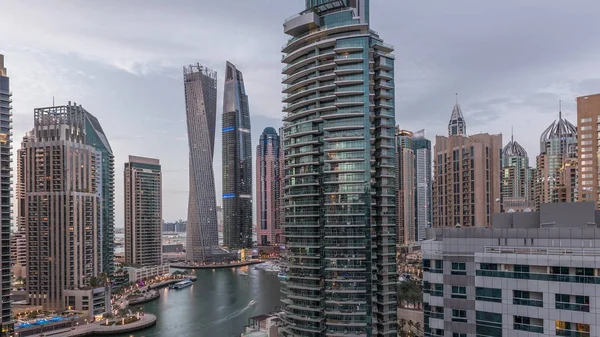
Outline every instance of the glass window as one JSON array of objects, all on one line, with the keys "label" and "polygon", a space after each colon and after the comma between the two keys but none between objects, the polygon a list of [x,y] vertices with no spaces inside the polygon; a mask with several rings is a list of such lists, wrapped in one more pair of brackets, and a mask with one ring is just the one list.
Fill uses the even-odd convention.
[{"label": "glass window", "polygon": [[452,286],[452,291],[451,298],[465,299],[467,298],[466,293],[466,287],[462,286]]},{"label": "glass window", "polygon": [[452,321],[457,322],[467,322],[466,314],[466,310],[462,310],[454,309],[452,311]]},{"label": "glass window", "polygon": [[498,270],[498,265],[496,264],[481,263],[480,265],[480,269],[485,270]]},{"label": "glass window", "polygon": [[466,275],[466,263],[453,262],[452,265],[452,269],[451,274],[454,275]]},{"label": "glass window", "polygon": [[592,130],[592,127],[588,125],[589,126],[583,126],[579,129],[582,131],[588,131]]},{"label": "glass window", "polygon": [[480,301],[484,301],[500,303],[502,302],[502,293],[501,289],[492,288],[478,287],[476,289],[476,300]]}]

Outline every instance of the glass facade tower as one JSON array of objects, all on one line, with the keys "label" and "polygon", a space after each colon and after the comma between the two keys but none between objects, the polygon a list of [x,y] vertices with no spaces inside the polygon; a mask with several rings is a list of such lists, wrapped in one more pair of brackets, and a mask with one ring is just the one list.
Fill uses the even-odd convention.
[{"label": "glass facade tower", "polygon": [[252,212],[252,156],[248,97],[245,92],[243,77],[241,72],[232,64],[227,61],[224,94],[222,125],[222,140],[223,144],[222,157],[223,173],[222,177],[223,185],[223,244],[231,249],[248,248],[252,247],[252,225],[253,221]]},{"label": "glass facade tower", "polygon": [[4,66],[4,56],[0,54],[0,243],[2,250],[0,257],[0,274],[2,293],[0,300],[1,336],[7,336],[11,334],[13,330],[13,322],[11,319],[11,302],[10,298],[11,280],[12,276],[11,271],[10,240],[11,218],[12,214],[11,203],[12,199],[11,188],[12,135],[12,103],[9,78],[7,74],[7,70]]},{"label": "glass facade tower", "polygon": [[212,248],[218,247],[218,232],[216,199],[213,164],[217,96],[217,73],[199,64],[184,67],[184,81],[189,151],[189,195],[186,246],[186,260],[193,262],[205,262],[212,257]]},{"label": "glass facade tower", "polygon": [[288,254],[287,263],[289,280],[282,285],[284,308],[282,335],[289,336],[397,336],[396,307],[396,236],[394,78],[394,64],[393,47],[384,43],[369,25],[369,2],[357,0],[320,1],[308,0],[305,11],[285,21],[284,30],[291,38],[283,47],[284,116],[284,234]]},{"label": "glass facade tower", "polygon": [[257,217],[257,226],[256,228],[258,245],[262,246],[273,245],[279,245],[282,243],[281,238],[282,231],[280,227],[281,185],[281,164],[282,154],[280,137],[274,128],[266,127],[261,135],[257,146],[256,161],[256,181],[258,185],[256,193]]}]

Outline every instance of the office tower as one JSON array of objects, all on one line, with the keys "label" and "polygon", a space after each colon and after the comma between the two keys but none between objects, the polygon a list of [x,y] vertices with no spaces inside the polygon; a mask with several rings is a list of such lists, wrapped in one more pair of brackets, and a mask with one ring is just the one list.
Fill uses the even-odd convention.
[{"label": "office tower", "polygon": [[453,108],[450,120],[448,126],[448,132],[449,136],[461,135],[466,136],[467,134],[466,128],[466,124],[459,104],[457,100]]},{"label": "office tower", "polygon": [[416,240],[420,241],[425,239],[427,228],[431,227],[432,223],[432,172],[431,141],[426,138],[425,130],[420,130],[413,133],[413,150],[415,157],[415,198],[417,235]]},{"label": "office tower", "polygon": [[396,132],[396,157],[398,162],[396,179],[397,187],[396,199],[397,198],[396,220],[398,224],[397,230],[398,244],[407,244],[414,243],[417,239],[418,234],[415,219],[415,157],[413,149],[412,132],[406,130],[402,130],[397,127]]},{"label": "office tower", "polygon": [[186,242],[186,260],[194,262],[205,262],[211,258],[213,248],[218,246],[218,238],[215,185],[213,171],[213,163],[217,96],[217,73],[197,63],[197,64],[184,67],[184,80],[189,151],[189,197]]},{"label": "office tower", "polygon": [[511,140],[504,148],[502,152],[502,203],[504,211],[515,211],[517,212],[526,210],[531,211],[534,207],[534,200],[532,191],[533,177],[535,174],[535,170],[529,166],[529,159],[526,150],[516,141],[511,133]]},{"label": "office tower", "polygon": [[25,183],[24,209],[28,243],[27,258],[28,275],[27,286],[30,304],[43,306],[46,310],[60,310],[64,309],[63,290],[86,288],[91,278],[100,275],[102,264],[101,248],[102,184],[102,152],[89,145],[87,123],[90,114],[80,106],[69,103],[69,105],[35,109],[33,134],[24,141],[21,149],[25,154],[24,164],[21,168]]},{"label": "office tower", "polygon": [[540,138],[540,154],[536,158],[537,165],[534,185],[536,210],[539,210],[540,204],[547,203],[559,202],[559,191],[564,184],[560,180],[560,170],[566,160],[570,159],[577,158],[577,130],[575,126],[565,119],[562,118],[562,112],[559,108],[559,119],[554,121],[542,134]]},{"label": "office tower", "polygon": [[285,21],[284,32],[292,37],[283,47],[284,79],[284,150],[285,163],[284,230],[290,279],[281,290],[285,296],[282,335],[289,336],[397,336],[396,309],[396,241],[394,77],[393,47],[387,44],[369,27],[369,0],[337,1],[307,0],[305,11]]},{"label": "office tower", "polygon": [[245,92],[243,77],[241,72],[232,64],[227,61],[223,104],[222,135],[223,197],[223,225],[224,229],[223,238],[223,244],[229,248],[235,249],[252,247],[252,225],[253,221],[252,212],[252,156],[248,97]]},{"label": "office tower", "polygon": [[161,233],[162,221],[162,177],[160,163],[158,159],[139,157],[129,155],[129,162],[125,163],[124,173],[125,225],[125,263],[141,267],[158,265],[162,264],[162,237]]},{"label": "office tower", "polygon": [[271,127],[266,127],[261,135],[257,146],[256,163],[256,169],[257,195],[256,201],[257,207],[257,229],[256,227],[258,245],[279,245],[283,243],[281,236],[280,217],[281,189],[280,160],[282,157],[282,152],[280,138],[275,129]]},{"label": "office tower", "polygon": [[110,276],[114,273],[114,156],[107,137],[102,128],[97,118],[89,113],[85,113],[86,144],[93,146],[99,153],[100,175],[98,178],[100,182],[98,193],[101,204],[99,218],[99,226],[100,246],[99,251],[100,259],[100,272]]},{"label": "office tower", "polygon": [[600,239],[600,230],[596,226],[600,221],[600,217],[592,202],[542,204],[538,212],[495,213],[492,228],[436,228],[428,231],[427,239],[422,246],[424,275],[423,279],[424,323],[424,336],[600,336],[600,330],[596,320],[600,305],[598,298],[600,268],[596,263]]},{"label": "office tower", "polygon": [[578,158],[567,158],[563,163],[559,171],[559,179],[560,183],[558,187],[558,202],[575,202],[579,201],[578,185],[579,179],[579,169],[578,171],[579,162]]},{"label": "office tower", "polygon": [[0,299],[1,336],[9,335],[14,329],[14,325],[11,319],[11,302],[10,298],[11,280],[11,270],[10,242],[10,238],[12,210],[11,178],[12,144],[12,103],[10,87],[10,81],[4,63],[4,56],[0,54],[0,235],[2,250],[0,257],[0,276],[2,293]]},{"label": "office tower", "polygon": [[502,135],[492,135],[486,133],[468,136],[464,135],[436,136],[434,163],[433,202],[433,227],[462,226],[490,226],[492,213],[501,209],[500,170],[501,165]]},{"label": "office tower", "polygon": [[595,203],[597,209],[600,202],[599,194],[598,171],[598,156],[600,156],[600,149],[598,145],[600,137],[598,123],[600,123],[600,94],[582,96],[577,98],[577,119],[579,135],[577,143],[580,173],[578,186],[580,201],[587,201]]}]

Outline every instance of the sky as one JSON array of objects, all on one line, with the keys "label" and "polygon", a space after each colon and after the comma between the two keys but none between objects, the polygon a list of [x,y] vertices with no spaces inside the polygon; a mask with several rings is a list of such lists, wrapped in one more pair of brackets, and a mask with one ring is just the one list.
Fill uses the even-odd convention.
[{"label": "sky", "polygon": [[[146,156],[160,159],[163,171],[163,214],[166,221],[186,219],[188,198],[188,155],[182,71],[183,65],[199,62],[219,72],[217,130],[221,130],[223,75],[226,60],[234,63],[243,73],[250,104],[253,148],[265,127],[282,125],[281,80],[281,47],[290,38],[283,33],[283,20],[303,10],[303,0],[171,0],[95,0],[81,1],[3,0],[0,6],[0,54],[4,54],[13,93],[15,152],[25,132],[32,128],[34,108],[65,104],[69,101],[80,104],[99,119],[115,153],[116,185],[116,227],[122,227],[124,219],[123,184],[123,167],[129,155]],[[386,42],[395,46],[396,122],[402,129],[415,130],[426,129],[428,138],[447,134],[447,125],[457,94],[470,133],[502,133],[506,144],[513,126],[515,139],[528,150],[532,166],[539,151],[539,135],[558,115],[559,99],[562,103],[563,117],[576,124],[575,97],[600,92],[600,2],[596,0],[565,1],[561,0],[496,1],[464,0],[445,1],[371,0],[371,26]],[[214,163],[217,196],[221,195],[221,134],[217,132]]]}]

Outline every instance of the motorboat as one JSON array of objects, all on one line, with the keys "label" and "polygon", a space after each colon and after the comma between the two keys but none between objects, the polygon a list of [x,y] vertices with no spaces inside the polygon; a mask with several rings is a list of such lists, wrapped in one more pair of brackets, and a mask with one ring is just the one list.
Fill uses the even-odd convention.
[{"label": "motorboat", "polygon": [[172,288],[173,289],[181,289],[192,285],[193,283],[193,281],[189,280],[186,280],[179,282],[173,285]]},{"label": "motorboat", "polygon": [[250,308],[250,306],[254,306],[257,302],[255,300],[251,300],[248,305]]},{"label": "motorboat", "polygon": [[280,272],[277,276],[279,280],[286,281],[290,279],[290,276],[285,273]]},{"label": "motorboat", "polygon": [[240,270],[239,275],[244,276],[248,276],[248,273],[243,271],[241,271]]}]

